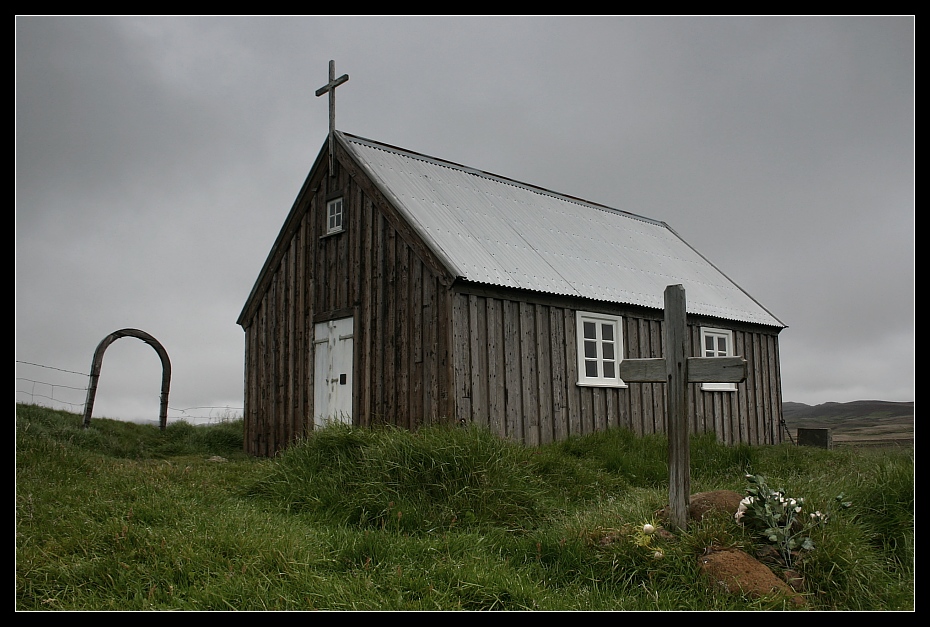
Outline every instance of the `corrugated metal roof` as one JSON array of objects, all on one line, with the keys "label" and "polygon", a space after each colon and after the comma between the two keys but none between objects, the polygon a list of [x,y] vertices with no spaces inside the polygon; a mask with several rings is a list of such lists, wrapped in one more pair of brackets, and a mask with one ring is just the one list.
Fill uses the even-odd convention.
[{"label": "corrugated metal roof", "polygon": [[680,283],[687,289],[687,312],[784,328],[782,323],[706,260],[664,223],[559,194],[519,182],[339,132],[340,139],[386,197],[390,198],[453,274],[473,282],[662,309],[665,286]]}]

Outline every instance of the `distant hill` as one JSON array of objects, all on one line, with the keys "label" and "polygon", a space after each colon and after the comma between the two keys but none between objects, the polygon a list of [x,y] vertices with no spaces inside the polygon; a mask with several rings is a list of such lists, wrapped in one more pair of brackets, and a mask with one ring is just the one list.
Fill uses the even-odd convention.
[{"label": "distant hill", "polygon": [[900,443],[907,439],[913,444],[914,432],[914,402],[895,402],[872,400],[864,400],[844,403],[828,403],[812,406],[801,403],[783,402],[783,417],[793,435],[798,428],[830,428],[833,442],[842,443],[873,443],[881,441],[894,441]]}]

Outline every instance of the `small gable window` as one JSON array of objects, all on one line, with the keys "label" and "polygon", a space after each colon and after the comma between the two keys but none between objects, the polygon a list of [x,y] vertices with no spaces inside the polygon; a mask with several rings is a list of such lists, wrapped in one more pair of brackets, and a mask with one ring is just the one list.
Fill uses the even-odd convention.
[{"label": "small gable window", "polygon": [[340,197],[327,201],[327,224],[326,235],[344,231],[344,205],[343,198]]},{"label": "small gable window", "polygon": [[626,387],[625,383],[620,379],[619,364],[622,359],[622,318],[618,316],[580,312],[576,313],[578,368],[578,385],[591,386]]},{"label": "small gable window", "polygon": [[[715,328],[701,327],[701,357],[734,357],[733,332],[730,330]],[[737,388],[735,383],[702,383],[701,389],[707,391],[735,391]]]}]

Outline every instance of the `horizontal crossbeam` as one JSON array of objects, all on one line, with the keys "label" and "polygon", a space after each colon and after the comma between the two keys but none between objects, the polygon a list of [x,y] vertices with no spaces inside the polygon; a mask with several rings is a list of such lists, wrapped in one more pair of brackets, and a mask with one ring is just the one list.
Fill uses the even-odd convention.
[{"label": "horizontal crossbeam", "polygon": [[748,363],[743,357],[688,357],[688,381],[696,383],[738,383],[744,381],[748,375]]},{"label": "horizontal crossbeam", "polygon": [[[744,381],[748,375],[748,363],[743,357],[688,357],[687,361],[688,371],[688,382],[695,383],[736,383]],[[627,383],[633,382],[668,383],[669,379],[665,358],[648,358],[646,359],[625,359],[620,362],[620,378]]]},{"label": "horizontal crossbeam", "polygon": [[323,95],[332,90],[336,87],[348,81],[349,79],[348,75],[345,74],[337,79],[331,77],[329,82],[324,86],[316,90],[315,95],[318,97]]}]

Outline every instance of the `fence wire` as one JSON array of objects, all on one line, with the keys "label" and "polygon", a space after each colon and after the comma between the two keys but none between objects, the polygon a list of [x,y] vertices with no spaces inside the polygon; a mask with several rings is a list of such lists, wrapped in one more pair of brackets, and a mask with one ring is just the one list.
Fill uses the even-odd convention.
[{"label": "fence wire", "polygon": [[[85,413],[87,385],[78,386],[16,376],[16,402],[35,405],[80,414]],[[197,406],[185,408],[177,408],[169,406],[168,420],[206,423],[223,422],[241,417],[243,408],[226,406]],[[31,362],[16,360],[15,363],[57,372],[81,376],[87,378],[89,374],[64,369]],[[153,398],[156,405],[161,400],[157,395]],[[81,400],[75,400],[76,395]]]}]

